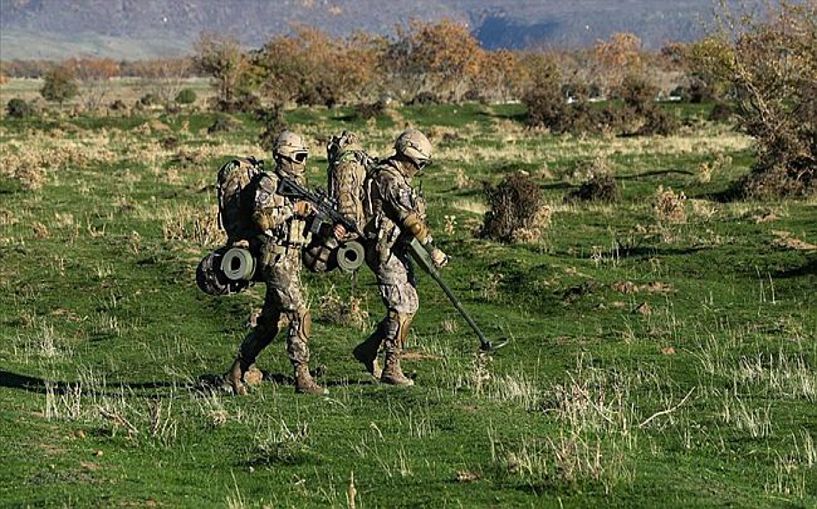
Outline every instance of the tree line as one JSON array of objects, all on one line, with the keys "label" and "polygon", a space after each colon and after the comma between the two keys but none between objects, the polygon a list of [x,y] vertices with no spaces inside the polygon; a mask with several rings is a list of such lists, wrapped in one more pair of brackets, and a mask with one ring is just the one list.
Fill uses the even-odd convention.
[{"label": "tree line", "polygon": [[[740,128],[758,140],[758,162],[752,175],[746,179],[742,192],[753,194],[811,194],[817,185],[817,3],[783,2],[760,18],[734,16],[725,6],[717,17],[718,27],[706,38],[692,43],[669,43],[658,52],[645,51],[637,35],[621,32],[588,48],[565,50],[517,51],[484,49],[466,26],[449,20],[434,22],[413,21],[390,36],[356,33],[347,37],[333,37],[313,27],[295,26],[290,34],[275,36],[259,48],[245,49],[233,38],[212,34],[201,34],[191,57],[122,63],[109,59],[79,58],[61,62],[0,62],[0,84],[3,76],[44,76],[43,97],[59,104],[77,94],[76,81],[82,83],[84,107],[92,111],[104,103],[106,86],[114,77],[135,76],[157,83],[157,93],[139,100],[168,105],[195,102],[195,94],[180,92],[183,77],[210,76],[216,95],[207,107],[224,112],[249,111],[274,122],[283,108],[294,105],[354,105],[360,115],[376,115],[392,101],[403,104],[453,103],[464,101],[497,102],[519,100],[527,106],[526,122],[532,127],[559,132],[666,135],[678,128],[677,118],[655,103],[660,96],[691,102],[717,102],[712,112],[736,120]],[[591,103],[606,99],[601,107]]]}]

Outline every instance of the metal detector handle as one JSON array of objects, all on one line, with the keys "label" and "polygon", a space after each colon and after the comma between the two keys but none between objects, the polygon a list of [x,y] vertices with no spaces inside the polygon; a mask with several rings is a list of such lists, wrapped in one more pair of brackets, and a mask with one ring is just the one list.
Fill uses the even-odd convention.
[{"label": "metal detector handle", "polygon": [[448,286],[442,278],[434,264],[427,249],[414,237],[409,244],[411,255],[422,269],[432,277],[448,298],[454,307],[465,320],[479,338],[480,344],[480,349],[484,351],[489,351],[493,349],[492,343],[488,340],[471,317],[466,311]]}]

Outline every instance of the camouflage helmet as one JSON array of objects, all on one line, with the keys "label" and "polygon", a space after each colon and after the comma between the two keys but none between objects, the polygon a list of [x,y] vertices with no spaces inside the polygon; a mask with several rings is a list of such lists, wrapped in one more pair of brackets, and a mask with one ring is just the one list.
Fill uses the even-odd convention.
[{"label": "camouflage helmet", "polygon": [[413,128],[409,128],[402,132],[395,141],[395,149],[397,154],[406,158],[413,162],[419,169],[431,162],[432,146],[427,137],[418,130]]},{"label": "camouflage helmet", "polygon": [[308,156],[308,148],[302,136],[285,129],[276,139],[272,151],[274,159],[282,158],[289,161],[297,164],[301,164],[305,163]]}]

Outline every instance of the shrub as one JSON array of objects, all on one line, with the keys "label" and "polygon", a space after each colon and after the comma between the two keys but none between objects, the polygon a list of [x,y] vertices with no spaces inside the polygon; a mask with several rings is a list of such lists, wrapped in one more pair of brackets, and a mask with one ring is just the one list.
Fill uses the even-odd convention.
[{"label": "shrub", "polygon": [[666,136],[673,134],[678,130],[680,123],[675,115],[671,112],[664,109],[657,105],[645,111],[645,122],[637,134],[649,136],[653,135]]},{"label": "shrub", "polygon": [[157,105],[161,103],[161,98],[156,94],[151,92],[144,95],[138,101],[139,105],[147,107]]},{"label": "shrub", "polygon": [[355,117],[362,120],[366,120],[380,116],[384,114],[386,109],[385,102],[380,100],[373,103],[362,103],[355,106]]},{"label": "shrub", "polygon": [[217,91],[215,104],[220,107],[219,111],[237,111],[231,108],[236,102],[236,98],[243,90],[249,80],[250,68],[249,56],[241,50],[240,44],[236,39],[208,33],[203,33],[194,44],[195,55],[193,59],[198,69],[213,78],[213,84]]},{"label": "shrub", "polygon": [[25,118],[33,115],[33,109],[31,105],[22,99],[18,98],[13,98],[6,104],[6,111],[9,117],[14,118]]},{"label": "shrub", "polygon": [[435,105],[443,103],[443,100],[439,96],[432,92],[428,91],[424,91],[419,93],[412,98],[407,104],[414,106],[421,105]]},{"label": "shrub", "polygon": [[686,222],[686,206],[687,198],[683,192],[676,193],[670,188],[666,188],[659,186],[654,197],[653,204],[653,209],[657,220],[659,224],[672,223],[682,223]]},{"label": "shrub", "polygon": [[670,135],[677,131],[680,125],[676,117],[661,108],[656,99],[659,90],[648,77],[642,74],[630,74],[624,78],[616,94],[624,101],[623,116],[621,120],[624,125],[623,129],[632,132],[633,128],[638,125],[633,134],[642,135]]},{"label": "shrub", "polygon": [[733,196],[753,197],[807,196],[817,193],[817,59],[814,52],[817,47],[817,4],[810,2],[796,4],[783,2],[761,22],[747,17],[735,22],[730,12],[721,13],[731,31],[708,40],[709,51],[692,62],[694,69],[728,83],[735,101],[735,116],[740,127],[756,140],[757,161],[750,174],[738,182],[733,190]]},{"label": "shrub", "polygon": [[578,170],[586,175],[585,179],[578,188],[568,194],[565,198],[566,202],[586,201],[611,203],[617,201],[620,196],[619,189],[617,183],[605,161],[601,160],[596,160],[585,165],[585,168]]},{"label": "shrub", "polygon": [[725,122],[729,121],[733,118],[734,114],[734,108],[730,104],[723,102],[717,102],[713,107],[708,116],[708,120],[718,122]]},{"label": "shrub", "polygon": [[546,127],[558,133],[566,131],[566,118],[567,106],[560,82],[561,78],[559,71],[554,62],[550,61],[544,61],[537,64],[530,88],[522,95],[522,102],[527,108],[527,125],[534,127]]},{"label": "shrub", "polygon": [[109,105],[109,109],[112,111],[120,112],[124,112],[128,110],[128,107],[122,100],[118,99],[114,101]]},{"label": "shrub", "polygon": [[228,132],[232,132],[236,130],[240,127],[240,123],[235,119],[227,115],[218,115],[212,124],[207,129],[208,134],[212,134]]},{"label": "shrub", "polygon": [[216,99],[215,104],[216,110],[223,113],[236,113],[240,112],[251,113],[255,113],[261,109],[261,103],[260,99],[257,95],[250,93],[242,93],[236,96],[235,96],[229,101],[218,99]]},{"label": "shrub", "polygon": [[49,101],[59,103],[60,105],[76,96],[78,92],[78,88],[74,78],[74,74],[68,67],[60,66],[48,72],[45,76],[43,86],[40,91],[42,97]]},{"label": "shrub", "polygon": [[259,137],[259,144],[267,151],[271,151],[273,147],[275,140],[280,133],[288,128],[283,113],[283,107],[279,105],[274,105],[266,109],[260,110],[257,114],[258,118],[264,126],[264,130]]},{"label": "shrub", "polygon": [[514,173],[506,178],[495,187],[486,185],[485,192],[490,208],[485,215],[484,223],[479,235],[503,242],[528,241],[537,240],[548,225],[550,220],[550,209],[544,206],[542,191],[534,180],[524,173]]},{"label": "shrub", "polygon": [[630,74],[625,77],[617,91],[617,96],[628,106],[634,109],[637,113],[642,114],[649,110],[654,103],[658,92],[658,87],[654,85],[651,81],[641,74]]},{"label": "shrub", "polygon": [[195,103],[197,99],[197,95],[193,89],[186,88],[179,91],[175,98],[175,102],[179,104],[187,105]]},{"label": "shrub", "polygon": [[692,77],[688,87],[686,100],[691,103],[698,104],[714,100],[716,98],[716,94],[712,87],[705,81],[696,77]]}]

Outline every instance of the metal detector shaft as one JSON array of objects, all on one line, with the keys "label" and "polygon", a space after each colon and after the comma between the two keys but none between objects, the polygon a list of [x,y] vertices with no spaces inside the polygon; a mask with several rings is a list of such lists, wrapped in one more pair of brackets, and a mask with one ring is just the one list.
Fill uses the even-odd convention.
[{"label": "metal detector shaft", "polygon": [[488,351],[494,348],[492,344],[485,336],[442,278],[431,260],[427,250],[426,250],[415,237],[410,243],[410,251],[414,258],[424,271],[428,273],[435,281],[445,294],[454,307],[466,321],[479,338],[481,350]]}]

